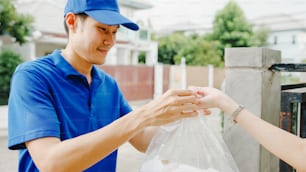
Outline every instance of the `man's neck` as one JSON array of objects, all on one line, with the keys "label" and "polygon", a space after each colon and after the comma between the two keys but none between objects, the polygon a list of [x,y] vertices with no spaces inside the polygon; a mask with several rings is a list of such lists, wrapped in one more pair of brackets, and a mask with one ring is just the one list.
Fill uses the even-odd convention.
[{"label": "man's neck", "polygon": [[90,85],[92,81],[92,78],[91,73],[93,65],[88,63],[82,58],[78,55],[72,51],[68,51],[70,50],[66,48],[66,49],[63,50],[61,54],[70,65],[81,74],[85,76],[86,77],[89,84]]}]

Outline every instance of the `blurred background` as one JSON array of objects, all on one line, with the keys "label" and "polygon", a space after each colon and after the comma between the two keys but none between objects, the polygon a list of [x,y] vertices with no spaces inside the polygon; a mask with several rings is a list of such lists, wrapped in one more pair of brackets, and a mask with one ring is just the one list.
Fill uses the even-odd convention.
[{"label": "blurred background", "polygon": [[[306,59],[306,0],[190,0],[186,1],[180,0],[118,0],[122,14],[128,17],[140,25],[140,29],[137,33],[121,27],[117,36],[116,44],[109,53],[105,64],[99,67],[115,77],[127,98],[135,109],[171,88],[184,88],[188,85],[211,86],[221,89],[225,75],[224,60],[224,49],[231,47],[263,47],[281,51],[282,63],[305,63]],[[17,157],[17,151],[8,151],[6,147],[7,141],[7,100],[9,96],[10,82],[11,77],[17,65],[25,61],[31,61],[50,53],[55,49],[64,49],[68,38],[64,29],[63,11],[66,0],[0,0],[0,147],[0,171],[16,171]],[[121,156],[128,160],[121,168],[128,166],[132,170],[142,159],[144,155],[136,153],[129,145],[124,145]],[[303,73],[290,73],[282,72],[282,84],[300,83],[306,80]],[[216,116],[216,123],[220,124],[220,116]]]}]

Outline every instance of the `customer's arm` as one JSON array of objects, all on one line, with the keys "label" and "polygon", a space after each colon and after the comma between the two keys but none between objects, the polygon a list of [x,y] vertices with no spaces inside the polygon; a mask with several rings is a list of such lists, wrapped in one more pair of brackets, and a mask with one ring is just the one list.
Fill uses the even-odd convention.
[{"label": "customer's arm", "polygon": [[[261,144],[268,150],[295,168],[300,172],[306,172],[306,140],[298,137],[269,123],[252,114],[246,108],[240,112],[236,118],[237,123],[251,135]],[[199,94],[203,96],[201,99],[202,106],[208,108],[213,107],[217,107],[224,111],[226,115],[231,115],[239,105],[232,99],[218,90],[213,88],[192,88],[197,90]]]}]

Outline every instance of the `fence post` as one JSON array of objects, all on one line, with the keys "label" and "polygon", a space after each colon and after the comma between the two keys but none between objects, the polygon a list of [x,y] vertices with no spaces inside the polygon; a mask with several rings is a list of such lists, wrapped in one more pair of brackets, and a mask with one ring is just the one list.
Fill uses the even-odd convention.
[{"label": "fence post", "polygon": [[163,65],[159,63],[156,63],[154,66],[154,95],[153,97],[154,99],[162,95],[163,93]]},{"label": "fence post", "polygon": [[[263,48],[227,48],[225,51],[225,60],[226,74],[224,92],[238,102],[242,104],[249,110],[263,119],[279,127],[280,101],[280,96],[281,86],[279,73],[275,73],[269,70],[270,66],[275,63],[280,63],[281,59],[281,53],[280,51]],[[232,125],[228,120],[224,120],[224,138],[236,161],[241,172],[275,172],[279,171],[279,159],[270,153],[260,145],[238,125]]]},{"label": "fence post", "polygon": [[186,65],[186,61],[185,57],[181,57],[181,66],[180,64],[181,70],[181,89],[186,89],[187,87],[187,80]]},{"label": "fence post", "polygon": [[210,64],[208,66],[208,87],[214,87],[214,66]]}]

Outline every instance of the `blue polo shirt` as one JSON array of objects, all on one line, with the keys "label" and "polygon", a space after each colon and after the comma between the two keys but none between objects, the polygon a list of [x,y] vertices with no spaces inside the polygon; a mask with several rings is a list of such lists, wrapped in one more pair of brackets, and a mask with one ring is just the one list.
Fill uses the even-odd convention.
[{"label": "blue polo shirt", "polygon": [[[94,131],[107,125],[131,111],[131,108],[120,90],[118,85],[114,79],[103,71],[94,66],[92,70],[92,83],[90,86],[85,77],[78,72],[61,56],[60,51],[56,50],[51,54],[31,62],[26,62],[18,66],[13,76],[11,83],[11,89],[8,108],[9,118],[9,132],[8,145],[9,149],[20,149],[19,160],[19,172],[33,172],[38,171],[28,151],[25,146],[25,142],[44,137],[56,137],[63,141],[69,139]],[[117,150],[87,170],[89,172],[115,172],[116,166]]]}]

